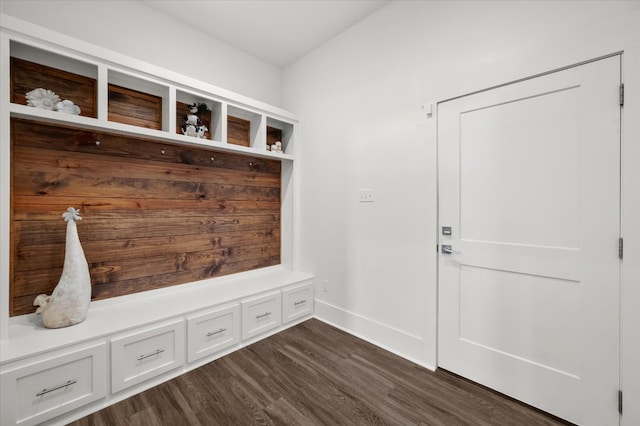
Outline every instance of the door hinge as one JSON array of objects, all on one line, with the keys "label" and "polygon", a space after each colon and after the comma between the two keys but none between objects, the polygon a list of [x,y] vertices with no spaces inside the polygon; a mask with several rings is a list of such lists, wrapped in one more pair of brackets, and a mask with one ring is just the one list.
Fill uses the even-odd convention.
[{"label": "door hinge", "polygon": [[619,390],[618,393],[618,410],[619,414],[622,414],[623,412],[623,394],[622,390]]},{"label": "door hinge", "polygon": [[624,104],[624,83],[621,83],[619,87],[619,100],[620,106],[623,106]]},{"label": "door hinge", "polygon": [[623,238],[619,238],[618,251],[618,253],[619,259],[623,259]]}]

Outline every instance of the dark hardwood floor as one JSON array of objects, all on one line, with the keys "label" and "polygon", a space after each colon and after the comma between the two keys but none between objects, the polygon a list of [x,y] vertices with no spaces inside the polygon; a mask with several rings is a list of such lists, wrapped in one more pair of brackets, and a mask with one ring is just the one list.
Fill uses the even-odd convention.
[{"label": "dark hardwood floor", "polygon": [[308,321],[231,354],[73,423],[77,426],[94,425],[226,425],[447,425],[561,425],[565,423],[464,379],[443,371],[432,372],[317,320]]}]

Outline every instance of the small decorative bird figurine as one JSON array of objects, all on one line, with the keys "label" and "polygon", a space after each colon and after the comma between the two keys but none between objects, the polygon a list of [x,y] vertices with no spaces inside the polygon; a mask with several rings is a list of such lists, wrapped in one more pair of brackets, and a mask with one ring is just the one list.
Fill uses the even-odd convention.
[{"label": "small decorative bird figurine", "polygon": [[37,296],[34,301],[34,306],[39,306],[36,313],[42,314],[44,326],[48,328],[62,328],[85,321],[91,298],[91,284],[88,266],[78,235],[76,222],[81,220],[79,211],[70,206],[62,216],[67,224],[64,266],[59,282],[50,296],[43,294]]}]

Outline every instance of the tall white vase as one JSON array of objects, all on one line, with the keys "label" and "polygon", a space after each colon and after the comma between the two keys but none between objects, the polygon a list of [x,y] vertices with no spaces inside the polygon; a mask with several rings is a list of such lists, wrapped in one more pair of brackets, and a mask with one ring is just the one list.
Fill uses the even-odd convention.
[{"label": "tall white vase", "polygon": [[76,221],[80,220],[79,211],[70,206],[62,216],[67,224],[66,234],[65,257],[63,269],[60,279],[51,296],[40,294],[34,301],[34,306],[40,306],[35,313],[42,314],[44,326],[48,328],[58,328],[65,327],[85,321],[91,298],[91,283],[88,265],[78,236]]}]

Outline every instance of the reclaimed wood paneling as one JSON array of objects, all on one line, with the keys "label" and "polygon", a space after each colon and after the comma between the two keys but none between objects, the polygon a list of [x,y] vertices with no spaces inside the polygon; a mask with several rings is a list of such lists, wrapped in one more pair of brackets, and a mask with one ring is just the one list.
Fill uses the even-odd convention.
[{"label": "reclaimed wood paneling", "polygon": [[81,108],[80,115],[95,118],[97,117],[96,97],[97,95],[95,79],[64,71],[17,58],[12,57],[10,62],[11,102],[26,105],[25,94],[37,88],[52,90],[63,100],[67,99],[72,101]]},{"label": "reclaimed wood paneling", "polygon": [[145,93],[112,84],[108,84],[108,120],[110,121],[158,130],[162,130],[162,98],[157,96]]},{"label": "reclaimed wood paneling", "polygon": [[251,142],[250,134],[251,130],[251,122],[247,120],[231,116],[227,116],[227,143],[229,143],[249,147]]},{"label": "reclaimed wood paneling", "polygon": [[[78,152],[89,154],[99,152],[110,157],[130,158],[140,160],[148,160],[161,163],[182,164],[194,166],[208,166],[215,165],[217,169],[225,169],[247,171],[253,171],[280,174],[280,161],[264,161],[258,158],[251,158],[231,153],[218,152],[202,149],[185,149],[181,145],[140,143],[135,151],[127,150],[131,140],[115,135],[85,131],[70,132],[66,129],[61,127],[50,127],[47,134],[32,134],[27,140],[21,141],[21,146],[49,149],[51,144],[51,139],[56,139],[56,150]],[[96,151],[96,141],[100,141],[100,149]]]},{"label": "reclaimed wood paneling", "polygon": [[11,316],[34,312],[32,302],[36,295],[51,292],[59,279],[63,264],[66,226],[60,215],[70,206],[80,209],[83,219],[77,227],[91,273],[94,300],[134,293],[274,265],[280,263],[280,162],[233,154],[132,138],[12,118],[11,299]]}]

